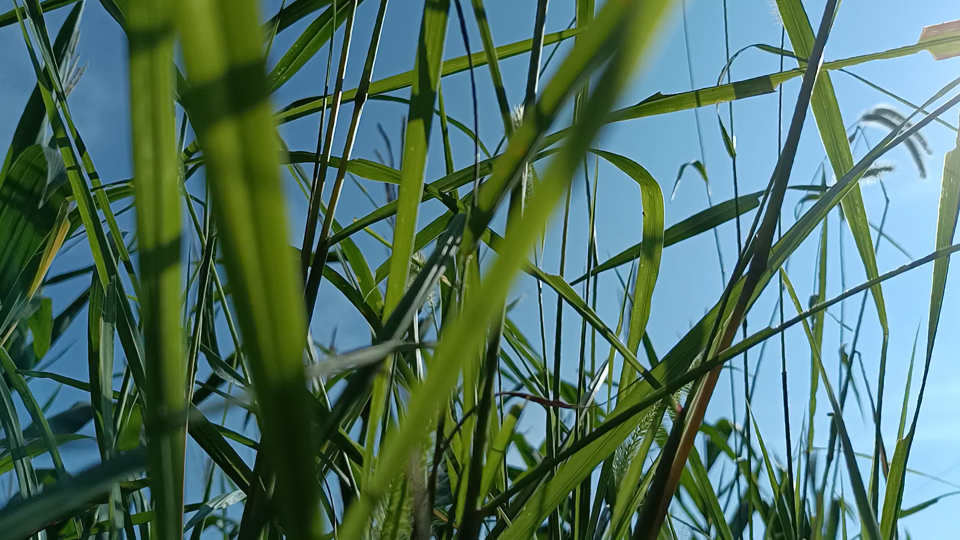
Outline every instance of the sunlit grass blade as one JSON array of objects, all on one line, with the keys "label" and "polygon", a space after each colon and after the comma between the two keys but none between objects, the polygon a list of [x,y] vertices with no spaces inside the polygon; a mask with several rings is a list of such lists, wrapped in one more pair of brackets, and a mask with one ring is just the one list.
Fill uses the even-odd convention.
[{"label": "sunlit grass blade", "polygon": [[[284,123],[318,112],[325,106],[329,106],[321,95],[299,100],[283,108],[277,115],[279,122]],[[402,73],[372,82],[368,91],[372,95],[385,93],[411,86],[415,78],[416,70]],[[497,56],[501,60],[529,52],[532,46],[532,40],[524,40],[501,46],[496,48]],[[467,56],[463,56],[443,61],[441,76],[445,76],[466,71],[470,68]],[[547,34],[544,38],[544,46],[560,42],[578,35],[583,30],[575,28]],[[471,59],[475,68],[486,64],[485,52],[472,53]],[[344,91],[343,99],[344,103],[352,101],[356,94],[356,89]]]},{"label": "sunlit grass blade", "polygon": [[[181,33],[191,92],[186,98],[198,115],[191,119],[204,152],[231,289],[260,410],[263,452],[276,474],[276,501],[286,533],[297,540],[321,535],[318,484],[303,481],[304,476],[313,477],[315,436],[310,419],[310,406],[301,361],[306,329],[294,259],[289,256],[284,200],[280,189],[275,131],[269,109],[256,6],[252,0],[228,3],[211,0],[177,2],[176,24]],[[245,76],[242,84],[231,83],[240,73]]]},{"label": "sunlit grass blade", "polygon": [[[773,73],[731,83],[708,87],[692,91],[671,94],[657,93],[635,104],[612,112],[608,118],[608,122],[612,123],[659,115],[760,96],[773,93],[782,83],[803,76],[803,68]],[[839,60],[824,62],[820,68],[824,71],[831,71],[879,60],[905,57],[926,50],[932,46],[960,43],[960,36],[945,36],[930,43],[908,45],[873,53],[869,53]],[[565,129],[550,134],[544,139],[545,145],[552,145],[566,136],[569,131]]]}]

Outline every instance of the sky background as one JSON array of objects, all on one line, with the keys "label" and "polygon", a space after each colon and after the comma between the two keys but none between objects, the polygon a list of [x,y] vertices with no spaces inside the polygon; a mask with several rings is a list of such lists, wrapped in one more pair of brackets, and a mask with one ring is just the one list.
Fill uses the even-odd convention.
[{"label": "sky background", "polygon": [[[69,100],[75,120],[105,183],[131,177],[126,40],[120,28],[95,1],[85,9],[78,53],[86,71]],[[939,333],[910,467],[960,484],[959,433],[955,415],[960,386],[957,363],[958,292],[955,273],[949,278]],[[664,250],[647,333],[661,356],[718,300],[723,286],[713,234],[706,233]],[[955,143],[955,133],[934,122],[922,131],[933,152],[925,160],[928,176],[922,180],[904,148],[896,149],[880,160],[897,166],[884,180],[891,202],[885,230],[915,259],[933,251],[943,156]],[[848,0],[842,4],[824,56],[829,61],[916,43],[922,27],[960,18],[960,4],[947,0],[904,3],[893,0]],[[694,112],[686,111],[611,125],[603,131],[597,146],[629,157],[649,169],[668,198],[680,165],[701,158]],[[884,283],[890,328],[884,434],[891,454],[915,331],[922,326],[912,399],[918,387],[929,299],[930,265]],[[764,189],[777,158],[777,94],[735,102],[734,110],[741,194]],[[640,240],[640,193],[633,181],[601,161],[597,224],[598,250],[603,260]],[[915,103],[921,103],[959,74],[960,58],[935,63],[927,52],[904,58],[869,63],[850,70]],[[670,93],[690,90],[679,1],[654,51],[617,106],[633,104],[657,92]],[[7,145],[35,80],[19,27],[0,27],[0,144]],[[725,61],[722,0],[690,0],[686,4],[694,83],[698,88],[715,84]],[[374,80],[412,69],[423,2],[416,0],[393,0],[388,9]],[[760,370],[753,406],[762,434],[778,460],[784,463],[778,341],[774,341],[763,358],[751,350],[750,371]],[[323,284],[313,324],[316,339],[328,343],[335,327],[337,350],[345,351],[370,343],[369,331],[358,314],[333,287]],[[756,42],[779,46],[781,31],[775,5],[763,0],[727,0],[731,52]],[[400,130],[406,105],[371,100],[365,108],[354,156],[371,159],[388,151],[375,126],[380,124],[393,141],[394,159],[399,160]],[[712,105],[699,111],[713,202],[729,200],[733,193],[731,170]],[[810,364],[809,348],[799,326],[786,333],[794,445],[806,414]],[[486,1],[494,40],[499,46],[530,37],[535,1]],[[850,126],[864,111],[892,100],[843,73],[832,75],[846,126]],[[85,312],[49,355],[60,358],[49,370],[86,380]],[[578,174],[572,201],[567,279],[582,275],[588,216],[582,179]],[[812,116],[808,115],[790,183],[817,184],[824,154]],[[321,92],[326,48],[272,97],[275,108]],[[667,227],[707,207],[703,182],[689,168],[673,200],[665,200]],[[960,508],[960,498],[948,498],[900,524],[919,539],[943,534]],[[477,69],[481,138],[492,151],[503,133],[495,97],[486,68]],[[359,7],[346,87],[356,87],[378,4],[369,0]],[[512,294],[521,300],[510,314],[535,344],[540,340],[534,281],[523,277]],[[789,272],[802,300],[812,294],[819,228],[793,257]],[[448,116],[472,125],[469,74],[463,73],[442,79]],[[875,394],[881,335],[871,300],[858,346]],[[735,81],[777,71],[780,58],[753,49],[741,55],[731,68]],[[522,102],[528,58],[524,55],[500,61],[510,105]],[[317,115],[283,125],[280,131],[291,149],[312,150],[316,143]],[[598,313],[610,327],[616,326],[621,286],[612,271],[600,279]],[[843,291],[839,263],[840,222],[835,212],[828,218],[829,252],[828,299]],[[579,351],[580,324],[572,310],[566,310],[563,338],[564,375],[573,377]],[[347,182],[336,218],[343,224],[374,209],[360,189]],[[850,399],[845,414],[857,450],[870,452],[873,426]],[[911,474],[903,497],[905,508],[954,488]],[[284,177],[290,210],[291,243],[298,245],[307,203],[291,177]],[[840,339],[839,324],[828,316],[822,354],[835,387]],[[573,0],[553,0],[548,11],[547,32],[565,29],[573,18]],[[88,248],[81,242],[56,260],[51,275],[90,264]],[[848,288],[863,281],[865,276],[848,230],[843,230]],[[732,417],[729,378],[723,375],[707,418]],[[95,444],[80,442],[64,447],[71,468],[80,469],[96,460]],[[88,282],[82,279],[46,289],[59,313]],[[750,313],[751,330],[768,325],[777,291],[773,285]],[[879,183],[862,186],[869,220],[878,224],[885,202]],[[307,17],[278,36],[268,63],[272,66],[313,18]],[[558,270],[559,215],[549,228],[544,268],[553,274]],[[427,169],[428,182],[445,175],[437,121]],[[876,257],[881,273],[910,261],[909,257],[883,242]],[[457,169],[471,164],[472,144],[461,132],[450,131]],[[732,223],[718,229],[728,273],[736,260],[736,233]],[[353,236],[374,268],[383,261],[387,250],[369,235]],[[528,406],[521,427],[533,442],[542,438],[542,411]],[[452,9],[445,58],[464,55],[464,44]],[[826,445],[828,400],[822,390],[818,398],[816,447]],[[799,85],[799,78],[785,84],[783,97],[786,126]],[[464,2],[472,51],[482,50],[469,3]],[[86,395],[65,389],[57,396],[55,410],[66,408]],[[335,154],[339,152],[353,106],[348,103],[341,112]],[[816,28],[824,4],[820,0],[804,2]],[[189,474],[202,473],[200,449],[191,447]],[[784,204],[785,227],[790,223],[799,194],[791,193]],[[421,227],[444,209],[436,202],[423,207]],[[385,200],[382,184],[362,181],[379,205]],[[556,296],[545,292],[546,321],[555,319]],[[859,296],[844,302],[848,320],[855,320]],[[39,380],[32,384],[42,396],[50,396],[55,386]],[[48,15],[50,30],[59,26],[68,9]],[[868,140],[877,143],[886,133],[869,127]],[[552,66],[558,66],[570,44],[561,45]],[[200,497],[196,484],[188,486],[188,502]],[[280,2],[264,2],[263,13],[274,13]],[[958,114],[954,108],[942,117],[955,126]],[[374,229],[389,237],[389,225],[380,222]],[[857,159],[867,151],[861,143],[853,150]],[[607,346],[598,343],[598,357],[606,357]],[[545,340],[554,343],[551,323]],[[743,421],[742,402],[734,413]],[[120,221],[131,228],[132,215]],[[393,94],[408,97],[407,89]]]}]

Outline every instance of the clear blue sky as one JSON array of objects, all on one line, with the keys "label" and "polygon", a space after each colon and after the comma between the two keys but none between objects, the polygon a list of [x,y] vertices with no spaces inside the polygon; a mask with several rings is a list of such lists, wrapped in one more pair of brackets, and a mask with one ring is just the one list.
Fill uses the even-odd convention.
[{"label": "clear blue sky", "polygon": [[[105,182],[131,177],[125,36],[95,1],[84,12],[79,53],[86,72],[69,100],[78,125]],[[713,236],[707,233],[665,250],[648,331],[658,352],[664,354],[721,294],[721,284]],[[960,395],[960,377],[955,367],[957,278],[951,277],[911,466],[960,484],[960,462],[952,450],[960,440],[951,411]],[[826,51],[828,61],[914,43],[924,26],[959,18],[958,4],[945,0],[905,3],[892,0],[849,0],[843,3]],[[928,177],[920,180],[905,150],[897,149],[884,158],[898,167],[884,179],[892,201],[886,230],[915,258],[932,252],[943,154],[954,145],[954,133],[934,123],[924,130],[934,154],[926,159]],[[599,146],[637,160],[657,178],[668,197],[680,164],[700,157],[693,113],[689,111],[613,125],[603,132]],[[915,329],[925,323],[929,300],[930,266],[883,284],[891,327],[884,430],[890,453]],[[769,95],[735,103],[740,192],[758,191],[766,184],[777,157],[777,97]],[[639,193],[634,183],[603,162],[597,227],[601,259],[640,240]],[[921,103],[956,75],[960,59],[934,62],[926,52],[911,57],[862,65],[852,70],[914,102]],[[34,80],[18,27],[0,28],[0,144],[7,145]],[[655,93],[690,89],[678,10],[667,25],[655,55],[622,101],[625,106]],[[696,86],[714,85],[724,62],[722,1],[702,0],[686,3]],[[422,1],[394,0],[390,5],[374,78],[379,79],[412,68]],[[328,341],[331,328],[337,327],[336,347],[346,350],[370,343],[365,324],[333,287],[323,286],[314,323],[318,340]],[[732,51],[753,43],[779,44],[780,29],[775,6],[763,1],[728,0]],[[778,347],[771,346],[763,362],[753,405],[765,439],[782,461],[783,445]],[[733,192],[730,167],[717,126],[714,106],[699,110],[714,201],[728,200]],[[354,156],[374,159],[374,149],[386,152],[374,126],[381,122],[398,147],[403,105],[373,101],[366,106]],[[797,436],[806,407],[810,360],[806,340],[798,327],[787,334],[793,433]],[[501,45],[529,37],[535,2],[487,1],[494,40]],[[892,101],[842,73],[832,76],[847,125],[872,106]],[[51,353],[64,355],[52,370],[86,379],[85,322],[78,322]],[[300,97],[320,94],[326,53],[322,52],[273,97],[278,108]],[[946,500],[901,524],[917,537],[930,537],[950,526],[960,506],[960,498]],[[666,202],[667,227],[703,209],[707,202],[701,181],[688,172],[674,200]],[[487,70],[479,69],[480,136],[492,150],[503,133]],[[809,184],[825,155],[809,114],[791,182]],[[579,276],[586,246],[586,215],[582,181],[574,191],[569,249],[575,262],[566,277]],[[374,1],[360,6],[347,78],[356,86],[376,10]],[[464,73],[443,79],[448,115],[471,123],[469,76]],[[539,341],[534,283],[526,277],[514,292],[525,297],[511,315],[535,342]],[[875,392],[880,334],[870,302],[859,346]],[[816,244],[809,241],[797,253],[789,269],[802,299],[811,293]],[[734,80],[777,71],[778,57],[750,50],[733,65]],[[281,131],[292,149],[313,149],[318,119],[314,116],[285,125]],[[611,327],[616,324],[620,284],[611,272],[601,280],[598,312]],[[511,105],[522,100],[527,61],[523,56],[501,62]],[[337,216],[342,224],[371,211],[370,203],[354,185],[348,183]],[[850,401],[846,415],[858,450],[870,452],[873,428]],[[914,504],[951,488],[909,475],[903,506]],[[565,374],[573,373],[579,348],[579,322],[569,310],[563,348]],[[839,222],[834,214],[829,220],[831,260],[827,297],[841,293],[837,240]],[[573,1],[556,0],[549,5],[548,32],[565,28],[573,17]],[[823,350],[829,373],[836,373],[839,326],[828,317]],[[298,236],[306,203],[290,178],[285,178],[291,203],[291,230]],[[53,273],[88,264],[87,247],[82,243],[57,260]],[[849,287],[865,279],[849,234],[844,230]],[[867,185],[862,189],[870,220],[878,223],[884,202],[878,185]],[[46,290],[58,312],[76,295],[82,283],[71,283]],[[731,416],[726,375],[709,410],[709,417]],[[93,443],[67,446],[67,458],[78,467],[96,458]],[[909,259],[885,243],[877,255],[881,272],[903,264]],[[387,252],[371,237],[358,234],[357,241],[373,266],[379,264]],[[312,19],[308,18],[280,35],[273,49],[272,64]],[[766,325],[773,306],[773,295],[767,293],[752,312],[751,329]],[[727,271],[735,260],[735,228],[728,224],[720,229]],[[453,131],[456,166],[466,167],[472,159],[468,138]],[[828,400],[820,393],[815,444],[826,445]],[[556,272],[560,223],[554,222],[548,240],[546,270]],[[428,181],[444,175],[439,139],[435,137],[427,172]],[[529,406],[523,424],[533,440],[539,440],[541,413]],[[464,54],[462,40],[453,17],[445,57]],[[64,389],[56,400],[62,409],[86,396]],[[784,107],[790,112],[799,80],[786,84]],[[471,47],[479,52],[481,43],[467,5]],[[808,14],[819,19],[823,2],[807,1]],[[422,226],[442,209],[437,203],[420,216]],[[554,320],[555,296],[547,293],[547,320]],[[859,296],[846,303],[848,318],[860,306]],[[372,196],[382,201],[383,187],[368,182]],[[67,10],[48,16],[51,27],[58,26]],[[347,105],[339,124],[341,136],[353,106]],[[34,386],[46,394],[54,387],[39,381]],[[195,465],[201,461],[198,448],[189,449]],[[790,215],[797,196],[785,203],[785,215]],[[884,133],[872,129],[871,140],[877,142]],[[757,367],[757,351],[751,355],[751,371]],[[956,109],[944,117],[956,124]],[[737,406],[738,420],[743,420],[742,404]],[[280,3],[270,1],[270,14]],[[376,229],[387,235],[386,223]]]}]

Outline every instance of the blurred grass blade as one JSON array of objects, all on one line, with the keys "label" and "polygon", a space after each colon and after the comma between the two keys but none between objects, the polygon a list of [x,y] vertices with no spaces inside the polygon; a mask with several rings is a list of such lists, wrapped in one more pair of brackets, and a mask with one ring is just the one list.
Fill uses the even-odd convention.
[{"label": "blurred grass blade", "polygon": [[141,287],[140,295],[146,368],[149,385],[142,390],[147,392],[147,427],[152,485],[152,496],[157,514],[156,531],[160,538],[174,538],[183,530],[183,507],[187,396],[184,390],[185,381],[192,380],[186,369],[180,323],[181,269],[180,265],[181,237],[179,170],[173,96],[174,79],[172,65],[174,55],[173,6],[169,0],[132,0],[127,7],[127,32],[129,39],[131,124],[133,133],[133,160],[137,209]]},{"label": "blurred grass blade", "polygon": [[182,37],[184,56],[192,86],[187,100],[195,114],[192,121],[205,156],[222,244],[222,249],[260,411],[263,452],[276,474],[276,502],[286,533],[295,540],[320,536],[319,486],[302,478],[313,477],[315,440],[301,359],[307,331],[293,257],[289,256],[286,210],[279,181],[275,131],[269,109],[255,1],[179,0],[176,21]]},{"label": "blurred grass blade", "polygon": [[0,511],[0,528],[8,538],[24,538],[41,530],[46,526],[68,517],[87,507],[89,503],[107,494],[119,482],[143,470],[145,462],[142,452],[136,451],[119,456],[112,460],[95,466],[80,473],[71,478],[47,487],[43,493],[33,498],[15,502],[8,505]]},{"label": "blurred grass blade", "polygon": [[445,331],[425,382],[412,393],[405,418],[398,429],[389,430],[381,448],[378,467],[362,493],[348,511],[339,533],[347,539],[360,535],[377,500],[385,493],[394,477],[398,474],[412,447],[418,443],[457,379],[461,364],[475,355],[460,352],[477,350],[485,338],[487,325],[497,317],[513,277],[522,264],[571,179],[573,173],[600,127],[604,112],[624,88],[638,56],[650,41],[667,2],[638,4],[615,2],[607,5],[544,90],[535,112],[531,111],[512,138],[505,155],[511,158],[499,161],[493,176],[481,192],[477,209],[472,215],[464,243],[469,251],[491,219],[498,203],[505,198],[536,142],[576,84],[590,67],[596,68],[595,56],[602,50],[607,54],[617,51],[598,85],[598,89],[566,147],[560,151],[543,178],[517,225],[505,239],[501,253],[488,272],[479,289],[463,307],[458,316]]}]

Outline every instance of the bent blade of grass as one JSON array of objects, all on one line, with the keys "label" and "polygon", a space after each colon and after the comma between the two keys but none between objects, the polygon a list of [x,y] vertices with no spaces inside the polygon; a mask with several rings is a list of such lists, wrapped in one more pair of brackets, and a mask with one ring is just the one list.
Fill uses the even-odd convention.
[{"label": "bent blade of grass", "polygon": [[[663,195],[658,183],[649,172],[633,160],[610,152],[599,150],[593,152],[617,167],[638,183],[641,191],[642,203],[642,239],[636,276],[632,312],[630,316],[627,345],[631,352],[636,354],[650,316],[652,296],[659,272],[661,255],[664,244],[664,214]],[[621,375],[621,382],[628,380],[632,382],[633,374],[624,370]]]},{"label": "bent blade of grass", "polygon": [[187,394],[184,387],[187,377],[179,317],[181,285],[181,232],[179,178],[179,158],[177,150],[173,92],[174,79],[171,67],[174,55],[173,6],[169,0],[132,0],[127,7],[127,31],[129,43],[131,118],[140,266],[142,284],[140,298],[148,379],[147,426],[153,498],[157,515],[157,534],[162,538],[178,537],[183,527],[183,506]]},{"label": "bent blade of grass", "polygon": [[[881,540],[880,527],[876,520],[875,513],[871,506],[856,460],[856,456],[849,438],[840,406],[821,360],[820,353],[813,334],[808,322],[804,319],[801,323],[811,348],[815,365],[820,374],[822,381],[833,411],[833,417],[836,424],[841,444],[857,506],[860,519],[865,528],[862,532],[863,536],[871,540]],[[786,289],[789,294],[798,313],[803,313],[803,308],[790,279],[782,268],[780,272]]]},{"label": "bent blade of grass", "polygon": [[293,539],[317,538],[322,532],[318,484],[303,477],[313,478],[316,443],[301,355],[305,343],[306,325],[294,259],[289,256],[286,210],[279,181],[275,128],[269,110],[255,1],[178,0],[176,19],[182,38],[185,63],[191,78],[190,94],[186,97],[196,115],[192,120],[205,156],[226,267],[258,403],[263,450],[276,475],[276,502],[286,533]]}]

